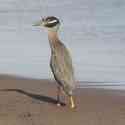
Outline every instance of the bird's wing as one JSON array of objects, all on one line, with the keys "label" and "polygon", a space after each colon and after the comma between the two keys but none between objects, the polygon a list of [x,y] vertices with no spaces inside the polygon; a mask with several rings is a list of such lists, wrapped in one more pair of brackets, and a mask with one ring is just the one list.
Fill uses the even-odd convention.
[{"label": "bird's wing", "polygon": [[57,80],[58,81],[65,86],[68,85],[72,87],[74,87],[74,71],[72,63],[72,60],[70,55],[69,52],[65,46],[60,47],[62,48],[56,50],[54,55],[52,56],[51,61],[51,67],[55,77]]}]

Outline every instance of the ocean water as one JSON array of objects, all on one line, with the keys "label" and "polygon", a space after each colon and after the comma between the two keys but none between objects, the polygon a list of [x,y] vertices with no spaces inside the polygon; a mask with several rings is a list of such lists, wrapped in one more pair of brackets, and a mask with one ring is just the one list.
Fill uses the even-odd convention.
[{"label": "ocean water", "polygon": [[47,33],[43,28],[36,28],[31,25],[42,18],[41,17],[52,15],[56,16],[60,18],[62,24],[59,32],[60,38],[64,44],[68,47],[71,52],[75,69],[76,80],[85,81],[83,84],[86,85],[90,84],[97,85],[106,85],[125,86],[125,13],[125,1],[123,0],[83,0],[62,0],[64,1],[55,0],[0,0],[0,74],[10,74],[22,76],[29,78],[44,79],[53,77],[50,70],[49,66],[50,50],[48,42]]}]

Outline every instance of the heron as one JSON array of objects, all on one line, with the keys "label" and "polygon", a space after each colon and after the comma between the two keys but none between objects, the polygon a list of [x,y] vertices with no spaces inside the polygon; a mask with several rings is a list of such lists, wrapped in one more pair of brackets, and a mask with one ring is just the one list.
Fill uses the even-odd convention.
[{"label": "heron", "polygon": [[68,96],[70,105],[70,108],[74,108],[76,107],[75,105],[74,96],[73,92],[76,87],[74,73],[74,69],[71,56],[68,49],[66,47],[60,40],[58,34],[58,32],[61,24],[60,19],[54,16],[48,16],[43,18],[39,21],[34,24],[34,26],[40,26],[45,28],[46,29],[47,29],[48,34],[48,38],[51,50],[50,67],[55,79],[56,80],[58,84],[57,85],[57,106],[61,106],[60,95],[62,91]]}]

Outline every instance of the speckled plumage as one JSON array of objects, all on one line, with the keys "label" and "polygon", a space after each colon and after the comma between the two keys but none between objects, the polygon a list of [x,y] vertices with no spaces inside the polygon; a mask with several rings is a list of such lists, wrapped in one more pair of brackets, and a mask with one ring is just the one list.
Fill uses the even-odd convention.
[{"label": "speckled plumage", "polygon": [[72,60],[68,50],[64,45],[64,44],[59,41],[57,42],[58,41],[54,42],[52,40],[50,45],[51,47],[51,57],[50,66],[56,80],[59,85],[61,85],[65,93],[69,95],[72,95],[72,92],[75,87],[74,72],[73,66],[72,64]]}]

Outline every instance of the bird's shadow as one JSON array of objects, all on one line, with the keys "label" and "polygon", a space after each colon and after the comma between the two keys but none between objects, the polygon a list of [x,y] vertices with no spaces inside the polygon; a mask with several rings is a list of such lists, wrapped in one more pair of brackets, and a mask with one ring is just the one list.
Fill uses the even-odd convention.
[{"label": "bird's shadow", "polygon": [[[21,89],[0,89],[0,91],[5,91],[12,92],[16,92],[27,96],[40,101],[52,104],[56,104],[59,102],[57,100],[53,98],[48,96],[35,94],[28,92],[25,91]],[[65,106],[66,104],[62,102],[60,102],[61,106]]]}]

